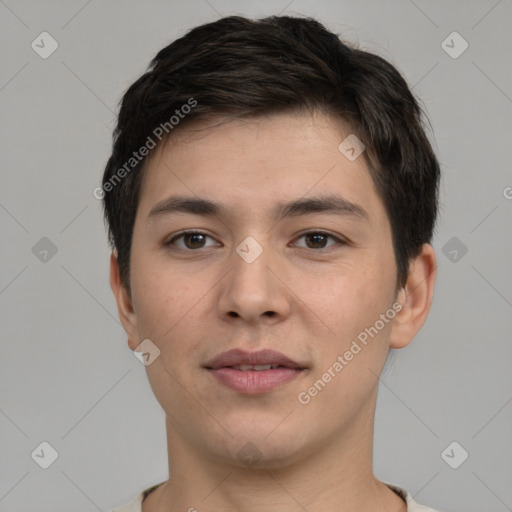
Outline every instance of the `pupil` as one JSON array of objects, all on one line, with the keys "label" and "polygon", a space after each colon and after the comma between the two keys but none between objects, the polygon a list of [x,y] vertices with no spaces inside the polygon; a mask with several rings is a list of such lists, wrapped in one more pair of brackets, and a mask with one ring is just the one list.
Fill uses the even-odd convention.
[{"label": "pupil", "polygon": [[187,235],[189,242],[186,246],[193,246],[193,248],[201,247],[204,242],[204,236],[201,234],[196,234],[191,234]]},{"label": "pupil", "polygon": [[320,246],[321,247],[325,246],[324,245],[325,239],[326,238],[325,235],[321,234],[311,234],[313,235],[308,235],[309,240],[313,240],[313,245],[316,247]]}]

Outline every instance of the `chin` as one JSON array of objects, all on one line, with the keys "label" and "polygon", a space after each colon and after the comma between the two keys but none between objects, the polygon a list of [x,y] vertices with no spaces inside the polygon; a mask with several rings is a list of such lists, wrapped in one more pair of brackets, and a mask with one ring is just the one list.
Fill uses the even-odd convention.
[{"label": "chin", "polygon": [[266,423],[264,428],[253,424],[249,432],[239,429],[235,432],[230,430],[234,437],[225,438],[221,445],[213,448],[217,457],[224,459],[227,464],[253,469],[275,469],[289,466],[305,457],[308,451],[308,444],[303,432],[297,424],[295,431],[291,433],[290,428],[279,430],[274,422],[273,427],[269,429]]}]

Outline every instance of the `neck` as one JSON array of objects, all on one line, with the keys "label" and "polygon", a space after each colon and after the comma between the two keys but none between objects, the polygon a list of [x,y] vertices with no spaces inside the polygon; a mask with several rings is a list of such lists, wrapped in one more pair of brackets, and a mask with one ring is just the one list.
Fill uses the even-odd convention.
[{"label": "neck", "polygon": [[203,451],[197,451],[178,435],[171,422],[167,420],[169,463],[169,480],[148,496],[143,503],[143,512],[170,512],[181,511],[200,512],[235,511],[254,512],[264,510],[268,512],[328,511],[345,512],[356,510],[360,512],[406,512],[406,506],[402,499],[381,482],[374,477],[372,467],[373,429],[374,413],[361,414],[365,421],[354,422],[342,436],[325,439],[311,450],[279,465],[274,461],[264,461],[253,467],[247,467],[206,456]]}]

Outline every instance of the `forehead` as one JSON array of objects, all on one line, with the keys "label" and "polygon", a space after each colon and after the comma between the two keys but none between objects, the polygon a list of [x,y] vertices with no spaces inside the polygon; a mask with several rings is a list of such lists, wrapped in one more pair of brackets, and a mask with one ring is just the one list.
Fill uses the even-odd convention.
[{"label": "forehead", "polygon": [[353,136],[348,127],[323,114],[281,114],[266,117],[245,119],[221,123],[196,123],[177,132],[163,144],[158,146],[147,161],[141,189],[139,209],[146,215],[160,202],[169,196],[177,194],[215,199],[243,215],[251,212],[267,210],[275,213],[277,203],[303,198],[337,194],[353,204],[358,204],[371,215],[385,214],[363,155],[355,159],[348,158],[342,142]]}]

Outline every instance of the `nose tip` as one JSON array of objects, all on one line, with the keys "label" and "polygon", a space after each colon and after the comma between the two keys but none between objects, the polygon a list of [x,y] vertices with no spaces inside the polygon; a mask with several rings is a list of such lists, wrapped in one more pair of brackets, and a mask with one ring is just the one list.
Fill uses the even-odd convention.
[{"label": "nose tip", "polygon": [[[252,236],[247,236],[236,248],[236,254],[233,254],[232,268],[223,283],[218,305],[220,314],[225,318],[234,319],[244,319],[248,322],[253,323],[259,320],[268,320],[286,316],[290,310],[284,287],[269,266],[270,260],[270,249],[265,248]],[[272,264],[277,265],[276,260]]]}]

